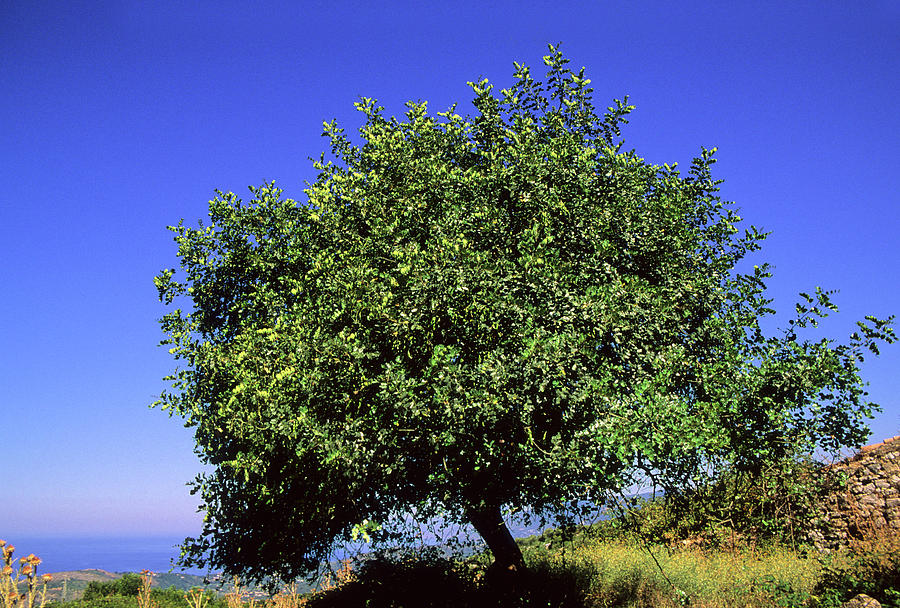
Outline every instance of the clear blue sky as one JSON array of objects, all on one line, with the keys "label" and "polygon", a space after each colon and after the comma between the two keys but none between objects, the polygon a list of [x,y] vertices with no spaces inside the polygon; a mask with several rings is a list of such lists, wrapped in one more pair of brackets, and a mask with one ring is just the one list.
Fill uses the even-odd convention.
[{"label": "clear blue sky", "polygon": [[[0,209],[4,255],[0,371],[2,378],[3,505],[0,509],[0,537],[31,535],[190,533],[200,530],[195,501],[184,486],[199,470],[189,429],[149,407],[173,366],[155,320],[164,313],[151,280],[160,269],[178,264],[167,225],[202,218],[215,188],[246,193],[246,187],[273,178],[296,199],[313,173],[308,159],[323,150],[322,120],[336,118],[350,130],[360,125],[352,104],[360,96],[376,97],[394,114],[406,99],[429,100],[432,112],[472,99],[465,82],[483,76],[504,87],[510,83],[514,59],[540,70],[547,43],[560,41],[575,67],[585,65],[600,103],[628,94],[637,108],[625,132],[626,144],[651,161],[687,164],[702,146],[719,148],[717,169],[726,199],[737,201],[747,222],[774,232],[754,262],[770,261],[777,268],[770,290],[785,321],[798,291],[837,287],[841,313],[824,324],[824,333],[844,340],[862,315],[900,313],[898,226],[900,222],[900,6],[895,1],[689,2],[284,2],[51,2],[8,0],[0,4]],[[885,407],[873,425],[873,441],[900,433],[900,344],[864,366],[872,399]]]}]

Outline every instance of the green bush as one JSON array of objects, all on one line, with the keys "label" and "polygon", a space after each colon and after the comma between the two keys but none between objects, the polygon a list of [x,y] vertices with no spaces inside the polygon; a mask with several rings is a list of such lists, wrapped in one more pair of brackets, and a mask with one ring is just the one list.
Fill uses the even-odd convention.
[{"label": "green bush", "polygon": [[[141,577],[136,574],[127,573],[122,578],[111,581],[94,581],[90,582],[79,600],[61,602],[51,602],[47,604],[47,608],[139,608],[137,598],[141,585]],[[190,608],[184,596],[184,592],[172,586],[164,589],[150,589],[150,598],[157,608]],[[207,604],[205,608],[225,608],[225,600],[217,596]]]},{"label": "green bush", "polygon": [[184,596],[184,592],[179,590],[174,587],[170,587],[166,589],[151,589],[150,596],[151,600],[159,608],[188,608],[188,603]]},{"label": "green bush", "polygon": [[900,535],[857,544],[848,549],[822,557],[823,566],[816,590],[820,606],[828,608],[836,606],[860,593],[864,593],[880,601],[885,608],[900,608]]},{"label": "green bush", "polygon": [[93,581],[89,582],[82,596],[82,600],[87,601],[113,596],[121,596],[128,597],[137,596],[142,584],[140,575],[133,573],[126,573],[121,578],[111,581]]},{"label": "green bush", "polygon": [[49,604],[46,608],[137,608],[137,601],[136,596],[109,595],[78,600]]},{"label": "green bush", "polygon": [[730,471],[714,475],[715,483],[701,484],[693,490],[642,502],[628,511],[624,518],[626,526],[644,538],[670,544],[687,540],[698,540],[709,546],[780,543],[797,549],[806,543],[805,533],[816,514],[816,507],[822,496],[840,482],[819,464],[806,459],[789,459],[755,471]]}]

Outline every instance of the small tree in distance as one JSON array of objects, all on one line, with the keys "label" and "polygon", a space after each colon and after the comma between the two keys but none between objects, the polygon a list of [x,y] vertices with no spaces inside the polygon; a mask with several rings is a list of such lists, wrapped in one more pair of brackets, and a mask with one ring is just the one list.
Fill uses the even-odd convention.
[{"label": "small tree in distance", "polygon": [[[368,525],[409,514],[471,524],[490,548],[497,568],[522,569],[522,555],[503,520],[504,508],[549,514],[574,501],[601,503],[608,492],[650,483],[672,493],[698,482],[708,470],[758,470],[766,461],[862,443],[874,405],[865,401],[858,363],[894,335],[888,321],[868,317],[846,344],[798,339],[799,330],[834,308],[826,291],[803,296],[796,319],[782,336],[764,336],[759,320],[773,312],[764,293],[767,265],[739,274],[734,267],[766,237],[755,229],[739,231],[736,211],[717,196],[719,182],[710,177],[714,150],[703,150],[684,175],[675,166],[655,166],[623,148],[620,128],[633,108],[624,99],[598,114],[584,70],[572,72],[560,52],[551,45],[545,82],[534,79],[526,66],[515,64],[515,82],[497,96],[486,80],[472,84],[476,114],[465,118],[451,109],[430,117],[424,103],[408,103],[405,121],[387,117],[373,99],[355,104],[366,119],[355,145],[334,122],[324,125],[334,159],[315,162],[318,177],[298,203],[270,184],[251,189],[251,202],[223,192],[209,204],[209,226],[174,225],[181,271],[165,270],[155,280],[165,305],[188,304],[161,318],[166,343],[180,364],[157,403],[195,429],[198,455],[213,468],[194,482],[205,511],[204,531],[184,544],[183,565],[217,568],[252,581],[275,575],[288,581],[317,567],[332,551]],[[374,541],[387,540],[390,529],[369,526]]]}]

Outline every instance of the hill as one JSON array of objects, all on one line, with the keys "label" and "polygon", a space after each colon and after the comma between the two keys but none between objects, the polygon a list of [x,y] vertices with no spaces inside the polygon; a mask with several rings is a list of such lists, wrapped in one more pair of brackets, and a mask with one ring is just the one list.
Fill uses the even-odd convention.
[{"label": "hill", "polygon": [[[52,578],[47,587],[47,601],[54,601],[78,599],[91,582],[107,582],[116,580],[122,577],[125,573],[121,572],[111,572],[100,569],[85,569],[79,570],[50,573]],[[202,576],[182,573],[153,573],[151,581],[151,587],[161,589],[173,588],[186,591],[193,588],[202,587],[217,591],[226,592],[230,589],[231,585],[217,579],[209,580]]]}]

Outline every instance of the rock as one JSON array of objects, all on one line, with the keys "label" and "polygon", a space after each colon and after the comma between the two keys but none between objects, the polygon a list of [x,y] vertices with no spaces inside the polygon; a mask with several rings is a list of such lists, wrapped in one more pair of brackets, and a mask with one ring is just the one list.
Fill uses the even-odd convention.
[{"label": "rock", "polygon": [[881,608],[881,604],[875,599],[865,594],[859,594],[850,600],[842,604],[840,608]]},{"label": "rock", "polygon": [[884,501],[878,495],[872,494],[868,494],[859,499],[859,504],[862,506],[884,506]]},{"label": "rock", "polygon": [[900,480],[900,435],[883,442],[869,446],[850,458],[834,463],[826,468],[835,474],[834,478],[845,480],[843,486],[836,487],[821,501],[814,514],[815,521],[810,527],[821,532],[821,536],[807,533],[819,549],[838,549],[853,540],[868,540],[870,536],[877,535],[900,528]]}]

